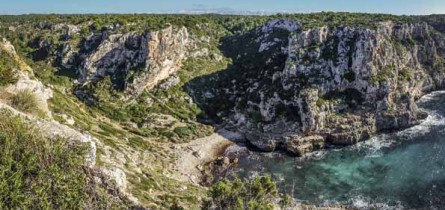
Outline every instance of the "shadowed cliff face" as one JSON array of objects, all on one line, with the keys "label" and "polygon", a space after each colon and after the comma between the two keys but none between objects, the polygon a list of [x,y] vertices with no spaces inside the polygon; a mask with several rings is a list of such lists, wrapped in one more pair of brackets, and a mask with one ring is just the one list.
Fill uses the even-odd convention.
[{"label": "shadowed cliff face", "polygon": [[264,26],[244,34],[223,39],[221,50],[234,61],[227,71],[194,80],[195,83],[210,81],[206,89],[197,100],[210,116],[241,131],[251,144],[264,151],[271,151],[280,148],[297,155],[322,148],[327,144],[342,145],[349,145],[365,139],[376,132],[399,129],[415,125],[426,116],[417,109],[415,100],[427,92],[444,87],[444,40],[441,34],[425,23],[411,24],[395,24],[391,22],[382,22],[374,29],[347,27],[321,27],[303,31],[298,24],[287,20],[275,20],[269,22]]}]

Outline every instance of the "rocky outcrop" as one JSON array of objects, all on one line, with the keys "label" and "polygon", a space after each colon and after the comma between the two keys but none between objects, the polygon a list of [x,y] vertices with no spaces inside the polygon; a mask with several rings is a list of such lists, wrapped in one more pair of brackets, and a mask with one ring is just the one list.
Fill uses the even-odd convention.
[{"label": "rocky outcrop", "polygon": [[22,112],[12,107],[2,98],[0,98],[0,109],[5,109],[18,116],[39,129],[46,138],[64,137],[70,143],[86,143],[90,146],[89,151],[86,156],[86,162],[88,166],[92,167],[95,165],[96,157],[96,144],[97,140],[89,135],[83,134],[65,125],[60,124],[52,119],[52,115],[49,109],[47,100],[53,97],[53,91],[34,78],[33,71],[17,54],[13,45],[4,38],[1,44],[0,42],[0,50],[13,55],[16,61],[20,63],[19,68],[17,71],[18,81],[3,88],[4,94],[9,94],[14,95],[21,91],[28,91],[35,96],[37,103],[35,109],[39,109],[43,113],[38,116]]},{"label": "rocky outcrop", "polygon": [[[178,28],[169,27],[165,29],[148,33],[140,34],[133,32],[126,34],[110,34],[106,31],[100,36],[91,36],[90,40],[84,50],[88,54],[79,56],[84,57],[79,68],[80,80],[82,83],[98,80],[110,74],[117,83],[118,88],[125,89],[139,93],[146,89],[150,89],[157,85],[160,81],[165,79],[179,70],[182,61],[186,55],[189,42],[188,33],[186,27]],[[98,46],[95,48],[89,45],[95,45],[99,42]]]},{"label": "rocky outcrop", "polygon": [[[214,89],[210,93],[217,99],[207,99],[206,104],[223,98],[229,100],[232,107],[220,109],[214,115],[235,126],[243,132],[250,143],[263,151],[271,151],[280,148],[297,155],[323,148],[325,144],[342,145],[349,145],[368,138],[376,132],[405,128],[416,124],[425,117],[417,108],[415,100],[427,92],[444,87],[445,83],[444,58],[444,41],[432,27],[425,23],[397,24],[390,22],[379,23],[375,29],[347,27],[318,27],[304,31],[300,30],[299,25],[288,20],[274,20],[248,34],[258,39],[244,47],[246,51],[254,48],[259,49],[256,53],[246,53],[242,51],[229,55],[234,58],[238,71],[234,70],[229,78],[218,78],[220,84],[231,84],[222,90]],[[284,27],[267,27],[279,23]],[[235,43],[239,37],[234,37],[230,44]],[[288,41],[282,41],[287,33]]]},{"label": "rocky outcrop", "polygon": [[36,100],[36,105],[38,106],[34,108],[39,110],[42,116],[48,119],[51,119],[51,113],[48,108],[47,100],[52,97],[52,91],[48,88],[43,85],[40,81],[33,79],[33,71],[17,54],[14,47],[10,42],[3,38],[0,44],[0,57],[4,53],[9,54],[17,65],[15,65],[14,74],[16,75],[17,81],[12,84],[7,85],[3,90],[6,94],[15,95],[20,92],[28,91],[35,96]]},{"label": "rocky outcrop", "polygon": [[185,58],[189,41],[187,29],[183,27],[177,30],[174,30],[170,27],[161,31],[151,32],[148,36],[148,46],[147,57],[145,67],[145,71],[137,77],[135,77],[135,81],[133,86],[137,93],[145,89],[151,89],[162,80],[166,79],[180,69],[181,65],[181,61]]},{"label": "rocky outcrop", "polygon": [[2,42],[0,44],[0,49],[6,52],[11,54],[16,55],[15,47],[7,40],[4,38],[2,38]]}]

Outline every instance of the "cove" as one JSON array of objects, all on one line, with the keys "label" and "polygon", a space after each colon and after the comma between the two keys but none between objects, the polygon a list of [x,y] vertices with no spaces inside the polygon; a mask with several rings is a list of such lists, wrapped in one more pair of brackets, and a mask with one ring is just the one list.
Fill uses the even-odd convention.
[{"label": "cove", "polygon": [[323,205],[340,204],[350,205],[362,209],[376,208],[381,209],[421,208],[426,209],[441,209],[445,204],[445,91],[438,91],[422,97],[418,102],[419,107],[426,111],[430,115],[421,124],[399,132],[378,135],[356,145],[339,149],[330,149],[325,151],[313,153],[303,159],[270,153],[255,153],[239,160],[239,166],[234,170],[242,178],[264,173],[271,174],[279,183],[279,188],[284,192],[292,194],[298,201],[309,204]]}]

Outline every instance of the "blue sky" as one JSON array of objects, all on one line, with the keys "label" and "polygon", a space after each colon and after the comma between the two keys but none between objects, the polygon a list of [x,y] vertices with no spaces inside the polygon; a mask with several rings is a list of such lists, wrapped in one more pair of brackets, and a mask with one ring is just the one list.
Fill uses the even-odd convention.
[{"label": "blue sky", "polygon": [[273,12],[295,12],[302,13],[324,11],[337,11],[356,12],[379,13],[404,14],[429,14],[438,13],[445,14],[445,0],[0,0],[0,14],[52,13],[167,13],[178,12],[189,13],[195,11],[220,12],[254,11]]}]

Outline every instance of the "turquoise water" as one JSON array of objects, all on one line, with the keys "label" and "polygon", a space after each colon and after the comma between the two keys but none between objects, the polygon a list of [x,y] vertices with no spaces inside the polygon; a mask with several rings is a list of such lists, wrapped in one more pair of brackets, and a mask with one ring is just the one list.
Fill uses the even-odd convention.
[{"label": "turquoise water", "polygon": [[315,153],[304,159],[285,156],[281,154],[255,154],[240,160],[240,166],[238,172],[241,176],[250,176],[260,173],[270,173],[278,181],[281,190],[294,195],[297,200],[307,203],[321,205],[326,204],[347,204],[363,209],[373,208],[384,209],[420,208],[427,209],[445,209],[445,92],[436,92],[422,98],[417,104],[431,115],[421,124],[400,132],[389,134],[380,135],[354,146]]}]

